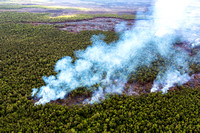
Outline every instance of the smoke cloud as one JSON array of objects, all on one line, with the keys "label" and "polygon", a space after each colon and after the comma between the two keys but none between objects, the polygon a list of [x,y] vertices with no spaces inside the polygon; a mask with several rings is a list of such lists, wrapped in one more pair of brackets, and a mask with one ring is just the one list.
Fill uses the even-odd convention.
[{"label": "smoke cloud", "polygon": [[[159,72],[150,92],[161,91],[165,94],[169,88],[177,84],[180,85],[190,80],[190,76],[187,74],[190,72],[189,65],[189,61],[198,60],[200,59],[196,57],[192,57],[193,59],[186,53],[174,47],[174,44],[178,39],[182,41],[187,42],[194,47],[198,45],[198,25],[197,19],[200,19],[200,12],[197,16],[196,14],[200,8],[199,0],[157,0],[153,7],[152,20],[138,20],[131,30],[125,31],[120,34],[119,41],[108,44],[103,41],[105,37],[102,35],[94,35],[91,39],[93,45],[88,47],[86,50],[80,50],[75,52],[77,59],[74,64],[72,62],[72,58],[68,56],[64,57],[57,62],[55,66],[55,71],[57,72],[57,76],[42,77],[46,84],[46,85],[38,89],[34,88],[31,95],[41,99],[35,104],[44,104],[50,101],[50,100],[63,99],[65,95],[79,87],[84,87],[91,89],[94,85],[99,84],[99,88],[94,91],[91,100],[87,99],[84,102],[92,103],[97,102],[101,99],[105,99],[105,94],[113,93],[121,94],[125,85],[129,79],[131,73],[135,71],[137,67],[146,65],[149,66],[152,62],[156,60],[158,55],[162,57],[165,61],[166,66]],[[123,26],[123,24],[118,26]]]}]

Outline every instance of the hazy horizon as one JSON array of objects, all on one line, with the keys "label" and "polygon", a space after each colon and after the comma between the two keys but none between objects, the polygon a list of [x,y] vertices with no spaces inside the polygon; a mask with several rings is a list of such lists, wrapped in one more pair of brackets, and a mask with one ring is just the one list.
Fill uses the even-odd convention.
[{"label": "hazy horizon", "polygon": [[99,1],[97,0],[75,0],[71,1],[67,0],[68,1],[64,0],[19,0],[0,0],[0,4],[10,3],[17,4],[43,4],[52,5],[67,6],[71,5],[72,6],[80,6],[80,5],[84,7],[85,6],[103,7],[114,7],[127,8],[141,6],[148,6],[155,0],[130,0],[126,1],[120,0],[108,0],[110,1],[104,0]]}]

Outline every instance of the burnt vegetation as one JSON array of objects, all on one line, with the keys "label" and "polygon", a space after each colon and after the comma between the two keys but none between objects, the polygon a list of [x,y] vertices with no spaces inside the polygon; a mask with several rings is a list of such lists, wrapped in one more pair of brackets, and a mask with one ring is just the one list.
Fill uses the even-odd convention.
[{"label": "burnt vegetation", "polygon": [[[99,104],[87,105],[81,104],[84,99],[91,97],[92,91],[85,88],[80,88],[68,94],[65,99],[61,99],[42,105],[34,106],[34,100],[31,96],[32,88],[38,88],[44,84],[41,76],[46,76],[55,75],[54,68],[55,63],[64,56],[70,56],[75,59],[73,52],[80,49],[84,49],[91,44],[90,38],[95,34],[104,34],[106,37],[105,42],[110,42],[118,40],[118,36],[112,31],[82,31],[76,34],[58,30],[52,25],[39,25],[35,26],[30,24],[22,24],[23,21],[33,22],[43,20],[43,14],[19,13],[9,12],[0,14],[0,90],[0,132],[78,132],[141,132],[200,132],[200,117],[199,113],[200,107],[200,92],[199,81],[194,87],[193,81],[187,85],[179,86],[173,89],[178,91],[171,91],[164,95],[160,93],[149,93],[148,89],[144,91],[142,86],[148,85],[152,83],[159,71],[160,66],[164,66],[164,61],[160,57],[149,66],[139,67],[132,75],[126,86],[127,88],[135,84],[138,85],[139,96],[117,95],[112,95],[106,100]],[[197,62],[189,65],[192,70],[191,75],[200,72],[200,64]],[[198,82],[200,78],[196,76],[196,78]],[[193,50],[194,54],[198,50]],[[151,86],[145,88],[151,88]]]}]

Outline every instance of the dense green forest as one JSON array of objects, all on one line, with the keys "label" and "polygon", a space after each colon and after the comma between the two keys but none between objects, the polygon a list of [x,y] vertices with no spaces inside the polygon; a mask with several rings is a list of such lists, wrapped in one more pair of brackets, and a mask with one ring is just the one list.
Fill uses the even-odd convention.
[{"label": "dense green forest", "polygon": [[[108,42],[116,41],[119,37],[114,32],[110,31],[105,32],[101,31],[82,31],[76,34],[58,30],[52,25],[40,25],[36,26],[29,24],[23,24],[22,22],[26,22],[45,21],[46,14],[19,13],[13,12],[0,13],[0,132],[75,132],[158,132],[200,132],[200,86],[196,89],[179,86],[179,91],[170,92],[164,95],[160,93],[143,94],[137,97],[122,95],[114,95],[100,104],[64,106],[57,104],[51,103],[35,106],[31,94],[32,88],[38,88],[44,85],[42,76],[46,76],[55,75],[54,68],[55,63],[64,56],[71,56],[75,59],[73,52],[79,49],[84,49],[91,44],[90,38],[95,34],[103,34],[106,36],[105,41]],[[139,68],[137,72],[133,74],[129,82],[139,82],[142,84],[153,81],[158,73],[158,68],[156,66],[163,64],[162,59],[152,63],[152,68],[145,67]],[[192,73],[200,72],[199,67],[195,64],[191,64]],[[76,92],[71,92],[80,95],[85,92],[80,89],[80,93]]]}]

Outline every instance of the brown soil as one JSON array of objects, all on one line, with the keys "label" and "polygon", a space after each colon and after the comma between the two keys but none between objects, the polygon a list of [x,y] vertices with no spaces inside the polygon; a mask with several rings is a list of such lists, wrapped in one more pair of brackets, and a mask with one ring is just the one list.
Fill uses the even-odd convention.
[{"label": "brown soil", "polygon": [[197,52],[195,51],[199,51],[200,50],[200,46],[192,47],[191,44],[190,44],[186,42],[182,42],[180,43],[176,43],[174,46],[174,48],[178,49],[186,53],[191,56],[192,56]]},{"label": "brown soil", "polygon": [[97,17],[97,18],[81,20],[72,21],[72,20],[67,21],[63,22],[57,22],[43,23],[39,22],[33,23],[30,24],[37,25],[42,25],[40,24],[47,25],[56,25],[57,29],[61,30],[65,30],[69,32],[77,33],[83,30],[95,30],[110,31],[114,31],[116,25],[122,23],[122,22],[126,22],[126,29],[123,30],[129,29],[134,25],[135,21],[132,19],[129,20],[125,19],[116,18],[108,17]]},{"label": "brown soil", "polygon": [[80,105],[85,99],[90,98],[92,97],[92,93],[90,92],[86,92],[88,93],[85,93],[81,95],[73,95],[75,96],[70,95],[66,95],[65,98],[66,99],[59,99],[55,101],[51,101],[50,103],[52,103],[66,106],[78,105],[76,104]]},{"label": "brown soil", "polygon": [[[135,96],[138,95],[150,93],[150,91],[152,87],[153,83],[151,82],[144,85],[140,85],[142,84],[136,83],[126,84],[124,91],[124,94],[129,95]],[[196,89],[199,87],[200,87],[200,73],[198,74],[194,74],[191,76],[191,80],[190,80],[186,83],[181,86],[188,87]],[[180,90],[179,86],[174,86],[176,87],[171,87],[168,91],[168,92],[175,91],[180,91]]]}]

